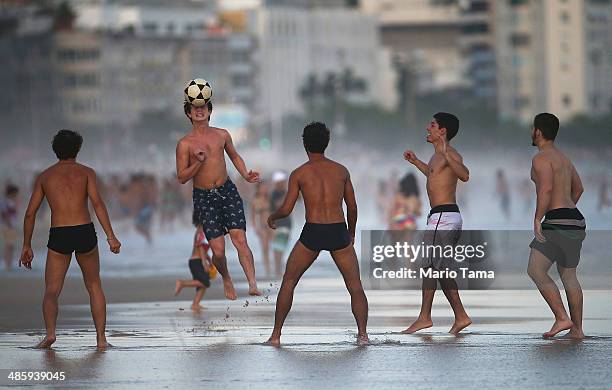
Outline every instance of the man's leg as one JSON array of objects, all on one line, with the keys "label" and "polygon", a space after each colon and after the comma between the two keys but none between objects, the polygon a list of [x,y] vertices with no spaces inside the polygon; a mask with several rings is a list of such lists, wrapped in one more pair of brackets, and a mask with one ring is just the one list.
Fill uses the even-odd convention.
[{"label": "man's leg", "polygon": [[206,287],[202,287],[198,289],[197,290],[194,299],[191,306],[191,309],[197,311],[201,310],[203,307],[199,304],[202,299],[205,293],[206,289]]},{"label": "man's leg", "polygon": [[46,330],[46,336],[41,342],[36,345],[36,348],[50,348],[56,339],[56,325],[58,313],[58,299],[64,284],[64,279],[70,263],[71,255],[65,255],[49,249],[47,255],[45,274],[45,291],[43,301],[43,314]]},{"label": "man's leg", "polygon": [[548,271],[553,263],[548,259],[539,251],[532,249],[530,255],[528,270],[528,274],[534,282],[555,316],[555,321],[549,332],[543,333],[543,337],[551,337],[564,330],[572,328],[573,324],[568,315],[563,305],[559,290],[553,280],[548,276]]},{"label": "man's leg", "polygon": [[558,265],[557,268],[562,280],[567,298],[568,302],[571,319],[573,325],[569,332],[566,336],[576,339],[582,339],[585,337],[582,329],[583,309],[583,295],[581,286],[576,275],[576,268],[565,268]]},{"label": "man's leg", "polygon": [[347,289],[351,297],[351,305],[352,311],[357,323],[358,331],[358,343],[365,344],[369,342],[367,332],[368,308],[368,303],[367,298],[364,292],[360,278],[359,265],[355,251],[352,245],[344,249],[331,252],[332,257],[343,277]]},{"label": "man's leg", "polygon": [[274,328],[272,334],[267,343],[275,346],[279,346],[282,326],[291,308],[293,299],[294,290],[299,280],[303,274],[312,264],[317,257],[319,252],[312,251],[305,247],[302,243],[298,241],[289,256],[280,290],[278,294],[276,303],[275,320]]},{"label": "man's leg", "polygon": [[224,235],[210,240],[208,241],[213,254],[212,259],[213,263],[222,277],[226,299],[234,300],[238,298],[230,275],[227,266],[227,262],[225,254],[225,240]]},{"label": "man's leg", "polygon": [[422,300],[421,309],[418,318],[406,329],[401,332],[403,333],[410,334],[422,329],[431,327],[433,324],[431,317],[432,306],[437,286],[437,280],[430,278],[423,278],[422,285]]},{"label": "man's leg", "polygon": [[248,281],[249,287],[249,295],[260,296],[263,294],[257,289],[257,282],[255,276],[255,270],[252,252],[248,245],[245,231],[240,229],[230,229],[229,234],[232,242],[238,253],[239,261],[244,271]]},{"label": "man's leg", "polygon": [[183,288],[190,287],[201,288],[205,287],[203,283],[197,280],[183,280],[177,279],[175,283],[175,296],[179,294]]},{"label": "man's leg", "polygon": [[452,334],[458,334],[463,329],[471,324],[472,322],[465,310],[461,301],[456,281],[451,278],[444,278],[439,280],[442,289],[446,297],[449,302],[454,313],[455,320],[453,325],[449,331]]},{"label": "man's leg", "polygon": [[98,247],[96,246],[93,250],[87,253],[77,253],[76,258],[82,272],[84,284],[87,289],[90,299],[91,312],[96,330],[97,348],[102,349],[106,348],[111,345],[106,341],[105,331],[106,321],[106,303],[105,296],[103,291],[99,273],[100,269]]}]

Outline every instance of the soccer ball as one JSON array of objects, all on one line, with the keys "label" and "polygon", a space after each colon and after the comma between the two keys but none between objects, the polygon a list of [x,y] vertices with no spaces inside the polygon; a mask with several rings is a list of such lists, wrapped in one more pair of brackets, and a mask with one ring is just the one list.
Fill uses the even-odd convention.
[{"label": "soccer ball", "polygon": [[212,89],[209,83],[205,80],[200,78],[196,78],[188,82],[184,90],[185,102],[189,102],[192,106],[200,107],[206,105],[212,97]]}]

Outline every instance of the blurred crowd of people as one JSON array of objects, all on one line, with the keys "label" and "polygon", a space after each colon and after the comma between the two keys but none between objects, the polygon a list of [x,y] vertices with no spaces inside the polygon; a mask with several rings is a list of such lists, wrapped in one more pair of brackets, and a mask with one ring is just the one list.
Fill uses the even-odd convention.
[{"label": "blurred crowd of people", "polygon": [[[140,172],[119,174],[97,175],[98,187],[107,206],[111,219],[119,231],[133,230],[144,238],[148,244],[153,243],[155,232],[166,233],[192,226],[192,189],[190,185],[181,185],[174,175],[161,176]],[[277,222],[277,229],[273,230],[267,227],[267,217],[282,204],[287,190],[288,174],[283,171],[278,171],[263,177],[262,182],[252,185],[240,179],[235,180],[240,192],[244,196],[245,210],[249,217],[249,222],[261,244],[263,262],[267,276],[280,275],[282,271],[284,254],[288,247],[292,224],[290,217]],[[21,242],[22,221],[33,181],[14,184],[16,180],[6,180],[0,200],[1,230],[0,245],[6,268],[11,268],[18,256],[16,252]],[[49,228],[50,218],[48,205],[44,201],[37,215],[37,230],[43,231]],[[36,234],[35,237],[46,237],[45,234]],[[43,246],[45,242],[39,242],[37,246]]]},{"label": "blurred crowd of people", "polygon": [[[428,203],[427,199],[422,200],[417,176],[413,173],[409,172],[400,177],[397,171],[393,171],[387,179],[383,178],[378,179],[376,202],[380,222],[387,230],[419,230],[419,222],[424,221],[423,214],[423,201],[425,201],[425,208],[428,209]],[[500,214],[508,219],[512,218],[514,209],[514,217],[535,211],[535,191],[533,182],[528,178],[523,178],[512,184],[505,170],[500,168],[495,171],[495,176],[492,180],[493,186],[492,197]],[[597,186],[597,211],[603,212],[612,209],[612,194],[609,177],[604,174],[595,176],[587,176],[586,180]],[[462,183],[458,183],[457,194],[457,201],[461,208],[467,211],[469,207],[469,196],[466,186]]]},{"label": "blurred crowd of people", "polygon": [[[133,230],[143,237],[149,245],[153,243],[155,232],[166,233],[192,225],[192,190],[190,185],[180,185],[175,176],[135,172],[129,173],[98,175],[98,184],[114,224],[122,231]],[[267,227],[267,217],[282,204],[287,190],[288,174],[282,170],[262,175],[262,182],[252,185],[239,178],[234,180],[243,199],[250,226],[260,244],[262,260],[266,277],[280,276],[284,265],[283,260],[289,247],[293,224],[290,216],[277,222],[277,229],[273,230]],[[401,176],[394,170],[386,179],[378,179],[376,191],[376,209],[381,227],[392,230],[415,230],[419,228],[429,207],[427,199],[422,199],[419,178],[412,171]],[[0,195],[0,248],[6,269],[15,264],[21,242],[22,219],[33,182],[32,176],[3,180],[2,191]],[[526,177],[513,184],[504,169],[498,169],[491,181],[493,188],[492,196],[501,214],[507,218],[532,211],[534,199],[533,183]],[[587,176],[586,180],[596,186],[598,211],[612,210],[612,198],[609,176],[603,175]],[[44,201],[37,217],[37,227],[41,232],[49,228],[50,218],[48,207]],[[463,185],[457,191],[458,202],[466,212],[469,207],[469,195]],[[43,240],[46,234],[35,234]],[[40,241],[37,246],[42,247],[47,243]]]}]

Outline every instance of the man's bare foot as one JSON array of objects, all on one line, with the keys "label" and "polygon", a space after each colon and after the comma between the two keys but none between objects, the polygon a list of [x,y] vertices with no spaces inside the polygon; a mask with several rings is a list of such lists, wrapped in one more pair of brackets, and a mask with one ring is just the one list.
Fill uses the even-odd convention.
[{"label": "man's bare foot", "polygon": [[202,311],[200,310],[204,309],[204,307],[198,304],[196,305],[197,304],[192,304],[191,306],[191,310],[198,311]]},{"label": "man's bare foot", "polygon": [[101,341],[98,341],[97,344],[96,348],[101,351],[105,350],[109,348],[112,348],[113,346],[105,340]]},{"label": "man's bare foot", "polygon": [[367,334],[357,335],[357,345],[362,346],[369,345],[370,341]]},{"label": "man's bare foot", "polygon": [[232,280],[229,278],[223,280],[224,288],[225,295],[227,299],[233,300],[237,300],[237,296]]},{"label": "man's bare foot", "polygon": [[457,334],[472,323],[471,319],[468,317],[464,318],[466,319],[456,320],[455,321],[453,325],[449,331],[450,334]]},{"label": "man's bare foot", "polygon": [[270,345],[276,347],[280,347],[280,337],[272,337],[272,336],[263,344],[266,345]]},{"label": "man's bare foot", "polygon": [[181,284],[179,280],[176,280],[175,287],[174,295],[176,296],[181,292],[182,288]]},{"label": "man's bare foot", "polygon": [[585,338],[585,336],[582,330],[575,327],[572,327],[568,333],[561,337],[565,339],[581,340]]},{"label": "man's bare foot", "polygon": [[427,320],[422,320],[424,319],[417,318],[417,320],[405,330],[401,331],[401,333],[407,334],[411,334],[423,329],[428,328],[433,326],[433,323],[431,319]]},{"label": "man's bare foot", "polygon": [[43,340],[38,343],[34,348],[41,349],[50,349],[53,344],[56,340],[56,338],[55,336],[51,337],[52,336],[46,336]]},{"label": "man's bare foot", "polygon": [[252,286],[254,287],[249,287],[249,295],[254,296],[262,296],[262,293],[258,290],[256,286]]},{"label": "man's bare foot", "polygon": [[560,332],[570,329],[574,326],[573,325],[572,321],[568,319],[563,319],[565,320],[556,320],[553,325],[549,331],[543,334],[544,339],[545,338],[549,338],[553,337]]}]

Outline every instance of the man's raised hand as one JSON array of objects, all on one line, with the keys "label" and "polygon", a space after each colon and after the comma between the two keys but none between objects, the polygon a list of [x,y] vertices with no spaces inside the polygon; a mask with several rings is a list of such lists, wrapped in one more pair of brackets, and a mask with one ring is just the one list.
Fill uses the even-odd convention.
[{"label": "man's raised hand", "polygon": [[403,154],[404,159],[409,162],[414,164],[417,160],[417,156],[416,155],[413,151],[409,150],[406,150]]},{"label": "man's raised hand", "polygon": [[260,181],[260,176],[259,172],[254,171],[250,170],[245,178],[246,181],[250,183],[255,183]]}]

